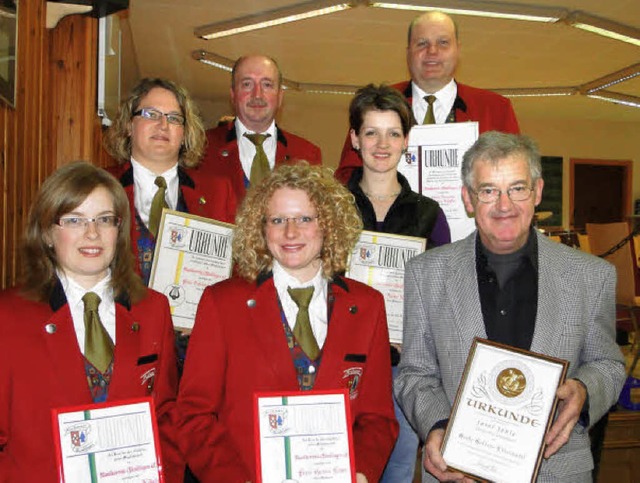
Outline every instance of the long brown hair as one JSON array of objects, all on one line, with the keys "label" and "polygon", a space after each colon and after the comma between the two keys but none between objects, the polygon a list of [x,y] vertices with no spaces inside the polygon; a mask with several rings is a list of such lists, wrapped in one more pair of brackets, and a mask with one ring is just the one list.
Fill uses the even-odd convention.
[{"label": "long brown hair", "polygon": [[116,240],[115,255],[110,265],[111,273],[111,284],[115,297],[127,294],[132,303],[144,297],[145,288],[140,277],[134,272],[134,261],[130,243],[130,212],[126,193],[118,181],[106,171],[86,162],[79,161],[61,167],[44,182],[31,208],[28,219],[22,249],[23,255],[22,291],[30,298],[44,302],[48,301],[56,281],[56,268],[59,268],[55,252],[49,241],[51,228],[62,216],[78,207],[97,187],[103,187],[111,194],[115,214],[122,219]]}]

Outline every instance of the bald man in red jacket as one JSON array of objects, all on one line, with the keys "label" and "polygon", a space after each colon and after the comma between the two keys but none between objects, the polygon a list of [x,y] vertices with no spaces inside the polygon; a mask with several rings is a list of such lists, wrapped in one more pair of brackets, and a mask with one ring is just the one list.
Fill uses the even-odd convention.
[{"label": "bald man in red jacket", "polygon": [[[402,82],[392,86],[403,93],[411,106],[415,118],[418,124],[424,124],[429,105],[427,98],[434,95],[433,110],[435,123],[440,124],[444,123],[474,121],[479,122],[479,133],[494,130],[509,133],[518,134],[520,129],[509,99],[492,92],[458,83],[453,79],[459,56],[459,47],[457,27],[451,17],[441,12],[428,12],[413,20],[408,30],[407,63],[411,76],[411,81]],[[363,164],[357,152],[353,150],[349,136],[347,135],[336,176],[342,183],[347,183],[353,170]]]}]

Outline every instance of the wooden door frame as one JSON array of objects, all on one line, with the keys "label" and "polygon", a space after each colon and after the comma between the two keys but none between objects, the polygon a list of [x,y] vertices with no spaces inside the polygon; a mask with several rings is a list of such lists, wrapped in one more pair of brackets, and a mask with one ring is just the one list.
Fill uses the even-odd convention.
[{"label": "wooden door frame", "polygon": [[624,190],[623,199],[623,215],[627,220],[632,214],[632,202],[633,162],[630,160],[616,160],[594,159],[570,158],[570,172],[569,181],[570,185],[569,206],[569,220],[570,230],[574,229],[574,221],[575,173],[575,165],[582,165],[619,166],[625,168],[625,177],[623,189]]}]

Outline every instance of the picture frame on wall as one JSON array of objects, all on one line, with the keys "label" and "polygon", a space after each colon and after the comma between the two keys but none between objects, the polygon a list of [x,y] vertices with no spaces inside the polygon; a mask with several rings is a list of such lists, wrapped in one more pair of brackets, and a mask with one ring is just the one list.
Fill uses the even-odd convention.
[{"label": "picture frame on wall", "polygon": [[0,98],[12,107],[15,107],[17,62],[17,23],[18,11],[17,0],[0,0]]}]

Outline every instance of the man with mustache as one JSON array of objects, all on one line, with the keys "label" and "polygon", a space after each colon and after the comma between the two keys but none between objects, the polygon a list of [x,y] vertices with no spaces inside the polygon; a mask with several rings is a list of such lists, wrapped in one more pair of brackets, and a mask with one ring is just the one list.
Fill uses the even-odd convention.
[{"label": "man with mustache", "polygon": [[234,121],[223,124],[207,131],[207,148],[199,170],[227,178],[231,181],[238,203],[243,199],[247,188],[253,183],[257,183],[278,164],[303,159],[312,164],[321,164],[321,152],[317,146],[302,138],[281,129],[275,124],[275,117],[283,99],[282,74],[275,60],[263,55],[249,55],[238,58],[233,67],[230,94],[236,116]]},{"label": "man with mustache", "polygon": [[[451,17],[441,12],[431,11],[419,16],[412,21],[408,30],[408,42],[406,52],[407,65],[412,79],[392,86],[404,94],[411,106],[417,124],[478,121],[480,133],[494,130],[508,133],[519,134],[519,129],[515,114],[509,100],[495,93],[461,84],[454,80],[454,74],[459,58],[459,43],[457,26]],[[348,181],[354,168],[363,165],[358,155],[353,149],[348,135],[343,149],[339,166],[335,176],[344,183]]]}]

